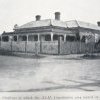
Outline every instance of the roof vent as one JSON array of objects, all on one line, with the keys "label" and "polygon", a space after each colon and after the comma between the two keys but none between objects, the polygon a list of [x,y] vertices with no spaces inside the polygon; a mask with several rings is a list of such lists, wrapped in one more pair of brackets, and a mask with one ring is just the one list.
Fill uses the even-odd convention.
[{"label": "roof vent", "polygon": [[98,21],[97,24],[100,28],[100,21]]}]

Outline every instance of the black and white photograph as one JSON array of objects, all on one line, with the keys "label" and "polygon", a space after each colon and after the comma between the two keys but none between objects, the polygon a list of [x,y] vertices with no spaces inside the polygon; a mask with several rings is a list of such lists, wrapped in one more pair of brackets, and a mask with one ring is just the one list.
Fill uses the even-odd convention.
[{"label": "black and white photograph", "polygon": [[70,92],[91,92],[100,91],[100,0],[0,0],[0,92],[6,92],[10,93],[17,92],[19,93],[24,92]]}]

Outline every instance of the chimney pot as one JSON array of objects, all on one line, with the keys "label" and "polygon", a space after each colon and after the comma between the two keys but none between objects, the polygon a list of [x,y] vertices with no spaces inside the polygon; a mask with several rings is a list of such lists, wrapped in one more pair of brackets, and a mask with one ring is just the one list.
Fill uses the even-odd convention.
[{"label": "chimney pot", "polygon": [[55,12],[55,20],[60,20],[60,12]]},{"label": "chimney pot", "polygon": [[40,15],[36,15],[36,21],[38,21],[42,18],[41,17]]},{"label": "chimney pot", "polygon": [[97,25],[100,26],[100,21],[99,22],[98,20]]}]

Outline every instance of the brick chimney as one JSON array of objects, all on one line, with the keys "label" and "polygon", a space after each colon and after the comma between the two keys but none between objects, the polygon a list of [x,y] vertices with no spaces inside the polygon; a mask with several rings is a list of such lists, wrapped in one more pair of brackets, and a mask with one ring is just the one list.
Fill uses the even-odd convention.
[{"label": "brick chimney", "polygon": [[98,21],[97,24],[100,28],[100,21]]},{"label": "brick chimney", "polygon": [[60,20],[60,12],[55,12],[55,20]]},{"label": "brick chimney", "polygon": [[37,21],[41,20],[41,16],[40,15],[36,15],[36,21]]}]

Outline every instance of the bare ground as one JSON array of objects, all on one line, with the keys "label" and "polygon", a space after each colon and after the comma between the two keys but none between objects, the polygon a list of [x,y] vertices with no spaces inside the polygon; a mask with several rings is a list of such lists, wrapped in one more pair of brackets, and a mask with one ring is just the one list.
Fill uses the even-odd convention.
[{"label": "bare ground", "polygon": [[52,56],[48,55],[50,56],[37,57],[35,58],[34,56],[30,58],[25,57],[7,56],[0,56],[0,91],[6,91],[13,92],[17,91],[22,92],[29,92],[48,91],[89,91],[99,91],[100,89],[100,59],[83,59],[75,55],[54,56]]}]

